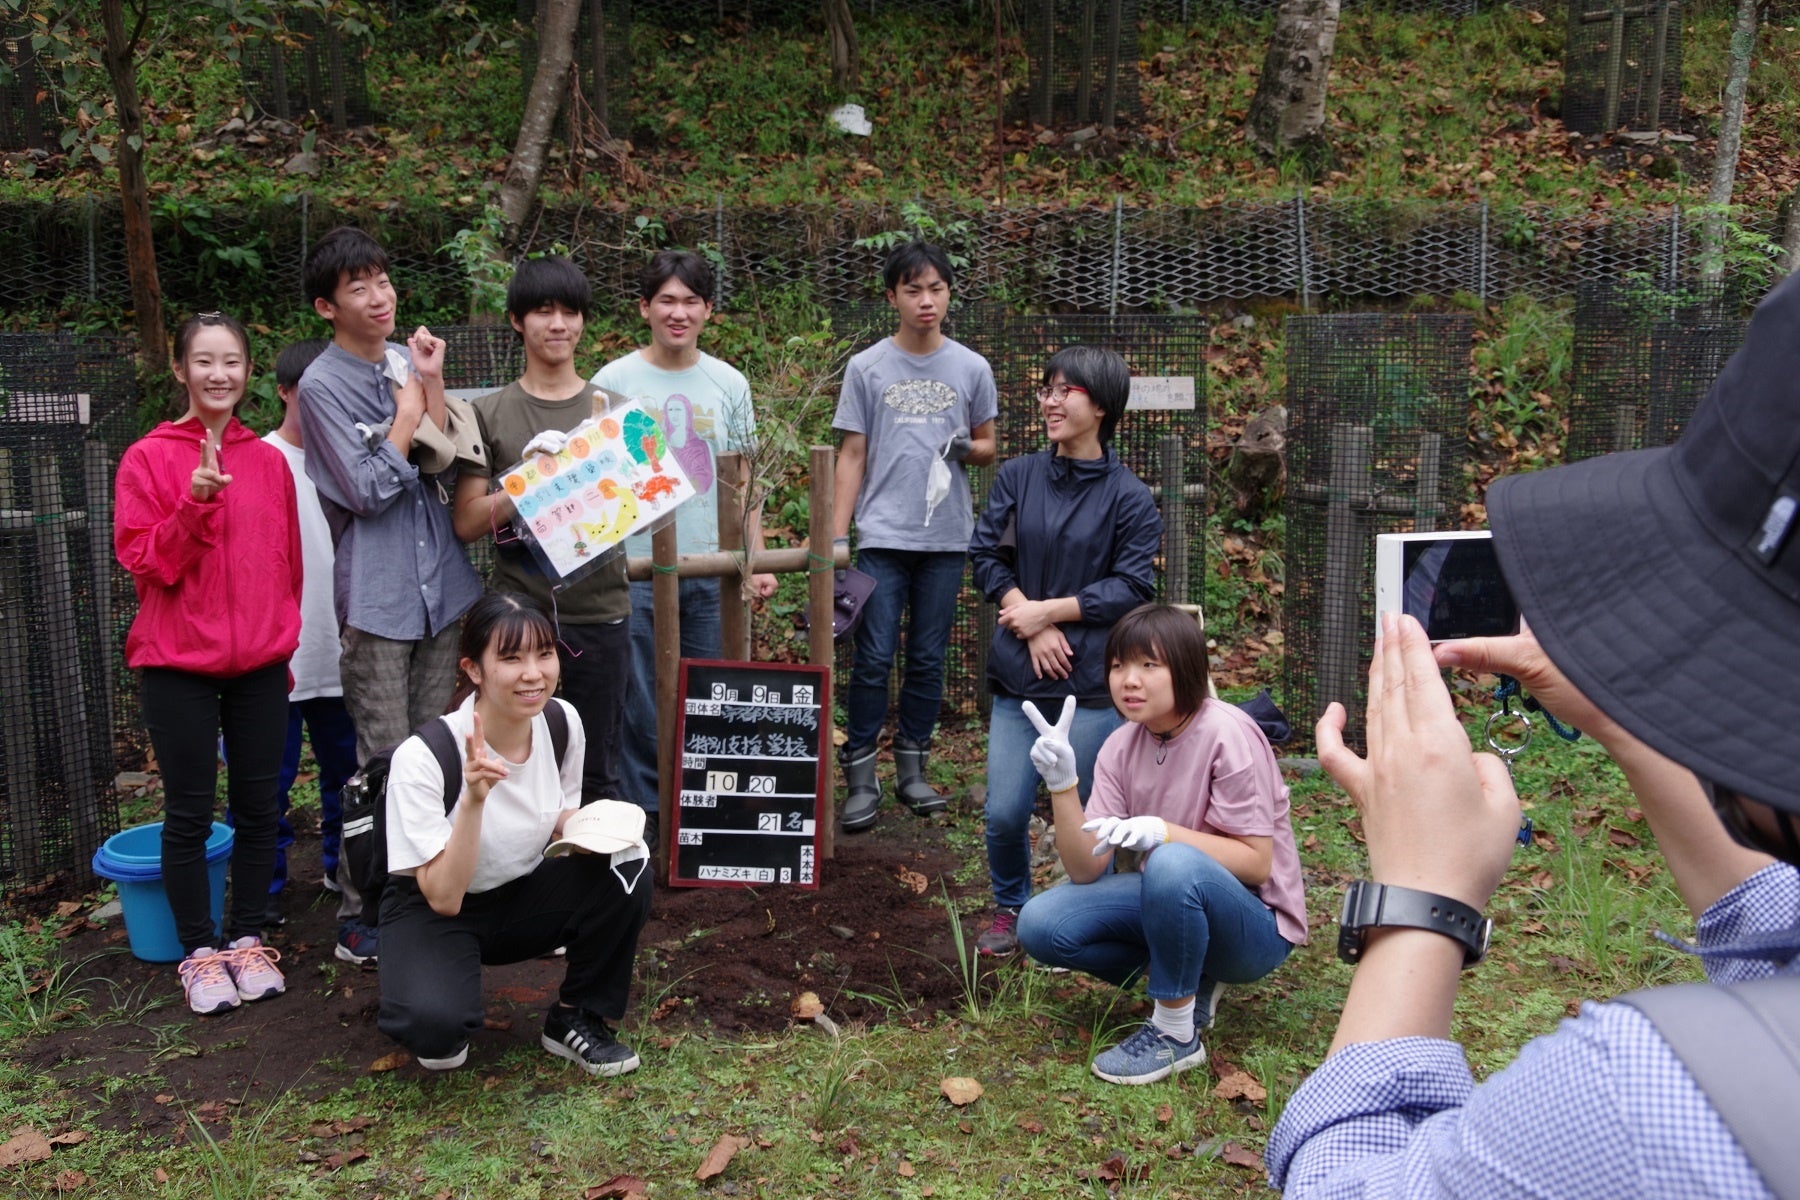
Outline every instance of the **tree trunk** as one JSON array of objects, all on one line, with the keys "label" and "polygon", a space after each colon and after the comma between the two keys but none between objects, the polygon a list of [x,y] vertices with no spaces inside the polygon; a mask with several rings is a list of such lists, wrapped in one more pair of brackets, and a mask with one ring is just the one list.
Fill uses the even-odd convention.
[{"label": "tree trunk", "polygon": [[538,60],[515,145],[501,189],[500,203],[506,239],[515,239],[536,198],[548,143],[566,91],[582,0],[543,0],[543,22],[538,32]]},{"label": "tree trunk", "polygon": [[1328,148],[1322,135],[1328,78],[1339,21],[1339,0],[1282,0],[1245,126],[1252,143],[1268,156],[1279,157],[1297,150],[1318,152]]},{"label": "tree trunk", "polygon": [[824,14],[829,40],[833,88],[840,95],[856,90],[860,77],[859,48],[852,15],[847,0],[824,0]]},{"label": "tree trunk", "polygon": [[153,239],[146,177],[143,164],[143,111],[135,73],[135,56],[148,15],[149,0],[133,12],[134,28],[126,32],[124,0],[101,0],[105,42],[102,58],[115,98],[119,131],[115,152],[122,205],[123,231],[143,371],[160,371],[169,353]]},{"label": "tree trunk", "polygon": [[1780,267],[1783,275],[1792,274],[1800,270],[1800,190],[1789,195],[1781,249]]},{"label": "tree trunk", "polygon": [[1703,280],[1716,281],[1723,277],[1727,259],[1728,226],[1738,158],[1740,153],[1747,81],[1754,49],[1759,0],[1739,0],[1729,45],[1728,73],[1723,95],[1723,109],[1702,233],[1700,274]]}]

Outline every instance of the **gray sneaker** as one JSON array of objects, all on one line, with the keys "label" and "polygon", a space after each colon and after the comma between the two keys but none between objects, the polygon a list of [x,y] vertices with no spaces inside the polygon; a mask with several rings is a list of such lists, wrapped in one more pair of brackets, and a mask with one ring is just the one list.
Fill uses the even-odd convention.
[{"label": "gray sneaker", "polygon": [[980,955],[994,957],[1010,956],[1019,949],[1017,930],[1019,909],[1014,907],[1001,907],[996,913],[988,928],[979,935],[976,941],[976,949]]},{"label": "gray sneaker", "polygon": [[1092,1072],[1101,1079],[1118,1084],[1137,1085],[1152,1083],[1205,1063],[1206,1052],[1197,1030],[1192,1039],[1184,1043],[1175,1042],[1158,1030],[1152,1021],[1147,1021],[1121,1043],[1101,1053],[1092,1063]]}]

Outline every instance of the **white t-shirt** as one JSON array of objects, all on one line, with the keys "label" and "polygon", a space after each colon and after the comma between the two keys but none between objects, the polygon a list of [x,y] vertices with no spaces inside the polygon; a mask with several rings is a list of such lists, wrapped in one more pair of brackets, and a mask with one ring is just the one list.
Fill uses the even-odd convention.
[{"label": "white t-shirt", "polygon": [[[485,802],[477,861],[468,893],[486,892],[531,873],[541,861],[561,810],[579,808],[586,739],[579,715],[571,704],[552,698],[566,712],[570,737],[561,767],[557,763],[547,721],[541,713],[533,718],[531,751],[525,763],[508,762],[509,776],[493,785]],[[416,735],[402,742],[392,756],[386,798],[386,832],[390,874],[410,875],[443,851],[467,789],[447,815],[443,803],[444,776],[434,755]],[[460,751],[473,728],[474,695],[442,719],[452,728]]]},{"label": "white t-shirt", "polygon": [[290,702],[343,695],[339,667],[340,646],[333,594],[334,548],[314,482],[305,473],[305,451],[273,432],[261,439],[283,453],[295,483],[304,576],[301,606],[301,630],[298,646],[290,662],[293,684],[289,696]]}]

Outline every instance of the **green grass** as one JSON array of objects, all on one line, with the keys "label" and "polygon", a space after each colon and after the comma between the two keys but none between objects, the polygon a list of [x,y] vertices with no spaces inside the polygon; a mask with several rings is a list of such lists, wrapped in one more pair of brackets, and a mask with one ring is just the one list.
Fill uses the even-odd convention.
[{"label": "green grass", "polygon": [[[87,1131],[87,1140],[57,1149],[53,1162],[12,1171],[4,1184],[35,1192],[59,1170],[82,1170],[100,1194],[194,1197],[472,1196],[510,1198],[576,1195],[621,1173],[651,1180],[658,1194],[778,1197],[949,1197],[1106,1195],[1102,1166],[1117,1153],[1141,1176],[1132,1194],[1176,1197],[1261,1194],[1261,1176],[1210,1157],[1227,1139],[1259,1151],[1287,1099],[1324,1053],[1351,972],[1333,958],[1334,914],[1342,881],[1365,870],[1349,804],[1322,773],[1292,779],[1293,816],[1307,877],[1312,940],[1267,980],[1228,991],[1209,1048],[1212,1058],[1246,1070],[1269,1090],[1267,1102],[1244,1110],[1212,1096],[1213,1073],[1199,1070],[1141,1090],[1113,1087],[1089,1075],[1088,1060],[1137,1021],[1143,994],[1015,963],[965,969],[966,1000],[953,1015],[910,1014],[899,990],[881,999],[889,1015],[880,1026],[845,1025],[835,1036],[812,1024],[749,1038],[720,1036],[677,1016],[653,1024],[648,1017],[669,987],[665,966],[645,969],[625,1032],[646,1062],[632,1077],[597,1083],[528,1047],[474,1070],[427,1078],[408,1072],[363,1077],[335,1094],[247,1101],[181,1147],[149,1143],[93,1123],[88,1092],[20,1067],[15,1053],[0,1054],[0,1107],[30,1113],[40,1129]],[[1653,930],[1691,931],[1617,770],[1590,744],[1568,745],[1541,735],[1516,765],[1520,790],[1544,839],[1520,851],[1490,909],[1497,922],[1490,960],[1465,976],[1454,1025],[1479,1076],[1504,1067],[1525,1039],[1552,1030],[1578,999],[1696,975],[1694,963],[1652,939]],[[54,939],[13,926],[0,939],[7,978],[55,976]],[[751,1139],[712,1187],[695,1180],[694,1169],[724,1133]],[[316,1127],[359,1117],[362,1159],[333,1167],[322,1162],[348,1144]],[[946,1076],[975,1077],[986,1094],[964,1110],[951,1106],[938,1091]],[[137,1022],[141,1017],[93,992],[82,1019]],[[6,1016],[4,1048],[23,1047],[43,1024]],[[185,1053],[179,1034],[159,1035],[169,1056]],[[104,1072],[89,1087],[105,1096]]]}]

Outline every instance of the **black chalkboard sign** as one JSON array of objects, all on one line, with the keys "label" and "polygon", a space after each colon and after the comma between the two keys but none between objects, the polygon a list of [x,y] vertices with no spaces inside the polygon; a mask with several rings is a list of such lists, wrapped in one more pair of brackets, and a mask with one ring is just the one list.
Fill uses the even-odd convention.
[{"label": "black chalkboard sign", "polygon": [[819,839],[826,811],[823,751],[829,726],[829,668],[815,666],[683,659],[681,663],[676,726],[678,754],[669,881],[672,886],[818,886]]}]

